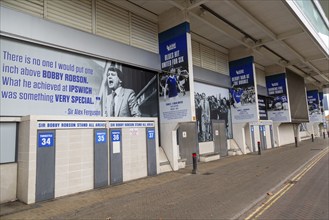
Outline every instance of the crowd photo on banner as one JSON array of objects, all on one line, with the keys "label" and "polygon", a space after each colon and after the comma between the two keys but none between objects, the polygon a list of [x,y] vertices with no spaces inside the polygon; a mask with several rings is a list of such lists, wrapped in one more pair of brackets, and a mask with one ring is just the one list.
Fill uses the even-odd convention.
[{"label": "crowd photo on banner", "polygon": [[196,114],[198,133],[198,138],[199,142],[213,141],[212,120],[224,120],[226,125],[226,134],[227,138],[232,138],[232,128],[230,104],[229,94],[228,89],[221,88],[201,83],[196,82],[194,83],[195,91],[195,102]]}]

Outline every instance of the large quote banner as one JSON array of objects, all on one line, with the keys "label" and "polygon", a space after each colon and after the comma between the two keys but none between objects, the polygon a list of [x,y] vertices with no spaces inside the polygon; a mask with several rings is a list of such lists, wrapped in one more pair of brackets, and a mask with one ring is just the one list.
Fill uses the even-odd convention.
[{"label": "large quote banner", "polygon": [[[151,72],[109,61],[102,60],[63,51],[40,46],[19,41],[0,38],[1,52],[1,101],[0,116],[21,116],[34,114],[37,115],[68,115],[91,116],[106,116],[106,110],[109,104],[106,101],[111,92],[109,88],[110,82],[108,78],[108,71],[109,67],[117,67],[123,74],[122,80],[124,84],[134,96],[135,107],[138,109],[138,116],[157,116],[157,108],[152,112],[148,106],[157,106],[157,83],[156,74]],[[134,116],[128,109],[123,116],[127,117]],[[119,101],[121,107],[125,106],[124,95]],[[117,111],[120,111],[119,106]]]},{"label": "large quote banner", "polygon": [[162,73],[161,71],[159,79],[160,89],[159,93],[160,113],[160,117],[161,123],[165,123],[177,121],[191,121],[190,85],[189,79],[190,81],[188,62],[188,46],[189,24],[185,22],[177,26],[159,34],[159,45]]},{"label": "large quote banner", "polygon": [[255,74],[253,60],[253,56],[229,62],[229,67],[231,82],[231,87],[230,91],[231,99],[232,107],[231,105],[232,117],[232,123],[240,123],[247,122],[258,121],[258,108],[257,97],[254,79],[255,79]]},{"label": "large quote banner", "polygon": [[309,90],[311,91],[307,91],[308,110],[309,116],[309,121],[312,122],[321,122],[323,121],[323,117],[321,109],[320,99],[319,98],[319,94],[318,90]]},{"label": "large quote banner", "polygon": [[289,103],[287,92],[287,87],[286,76],[285,72],[280,74],[273,75],[269,76],[266,76],[266,85],[268,93],[269,98],[268,101],[268,119],[273,121],[276,122],[290,122],[291,120],[290,112]]}]

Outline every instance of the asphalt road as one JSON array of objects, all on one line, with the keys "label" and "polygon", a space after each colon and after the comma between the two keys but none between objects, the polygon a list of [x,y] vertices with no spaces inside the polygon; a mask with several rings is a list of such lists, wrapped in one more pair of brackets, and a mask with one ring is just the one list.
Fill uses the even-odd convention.
[{"label": "asphalt road", "polygon": [[294,180],[286,183],[285,189],[280,192],[282,193],[275,193],[270,202],[263,202],[263,206],[257,211],[259,212],[249,219],[264,219],[268,220],[291,219],[308,219],[306,220],[312,219],[325,220],[329,219],[329,155],[327,153],[310,165],[314,165],[309,169],[305,169],[303,174],[302,174]]}]

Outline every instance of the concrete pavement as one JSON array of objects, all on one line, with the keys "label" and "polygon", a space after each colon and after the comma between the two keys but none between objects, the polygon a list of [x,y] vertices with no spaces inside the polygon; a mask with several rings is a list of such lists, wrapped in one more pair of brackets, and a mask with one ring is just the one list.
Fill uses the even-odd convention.
[{"label": "concrete pavement", "polygon": [[17,202],[0,205],[0,213],[1,219],[229,219],[236,218],[263,199],[267,194],[286,181],[322,150],[329,147],[329,139],[316,138],[314,142],[308,140],[301,142],[297,148],[293,144],[269,150],[263,151],[262,155],[252,154],[223,158],[219,160],[207,163],[198,164],[198,173],[194,175],[191,174],[192,167],[188,167],[179,171],[161,174],[155,177],[151,177],[133,181],[120,185],[94,190],[60,198],[32,205],[27,205]]}]

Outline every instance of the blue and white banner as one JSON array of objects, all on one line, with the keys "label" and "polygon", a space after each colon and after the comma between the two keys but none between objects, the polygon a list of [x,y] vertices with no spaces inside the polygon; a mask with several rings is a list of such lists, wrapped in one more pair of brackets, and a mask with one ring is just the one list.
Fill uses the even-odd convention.
[{"label": "blue and white banner", "polygon": [[189,36],[189,23],[185,22],[159,34],[159,46],[162,72],[160,74],[159,81],[160,89],[159,93],[160,111],[160,117],[161,123],[165,123],[177,121],[190,121],[191,119],[190,85],[191,78],[189,74],[188,56],[189,52],[188,50]]},{"label": "blue and white banner", "polygon": [[257,97],[255,85],[255,72],[254,68],[253,57],[245,58],[229,62],[229,67],[231,82],[231,87],[230,92],[232,107],[231,106],[232,114],[232,123],[239,123],[255,121],[259,120],[258,114],[258,110]]},{"label": "blue and white banner", "polygon": [[323,116],[321,110],[319,95],[319,94],[318,90],[309,90],[311,91],[307,91],[307,99],[308,105],[309,121],[312,122],[322,122],[323,120]]},{"label": "blue and white banner", "polygon": [[118,76],[122,82],[120,93],[120,98],[116,99],[117,104],[115,110],[116,114],[110,117],[152,117],[157,116],[158,112],[157,103],[157,73],[133,67],[115,62],[97,59],[90,57],[25,42],[1,38],[0,41],[0,61],[1,65],[0,74],[0,116],[48,115],[93,116],[110,116],[109,111],[111,103],[107,100],[112,97],[113,77],[108,77],[109,68],[114,69],[118,72]]},{"label": "blue and white banner", "polygon": [[269,98],[268,101],[268,119],[273,121],[276,122],[291,122],[291,118],[289,102],[287,92],[287,85],[286,76],[285,72],[280,74],[272,75],[266,77],[266,85],[268,93]]}]

